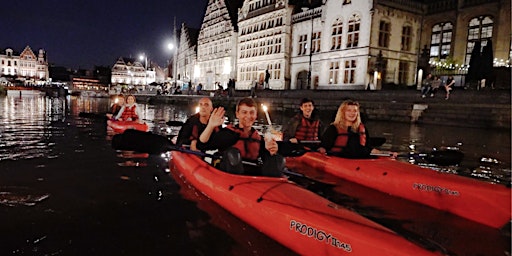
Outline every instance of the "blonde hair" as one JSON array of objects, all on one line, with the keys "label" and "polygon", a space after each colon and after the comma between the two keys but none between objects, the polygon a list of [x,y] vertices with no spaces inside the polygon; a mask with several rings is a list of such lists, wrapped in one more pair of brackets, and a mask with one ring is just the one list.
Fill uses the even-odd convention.
[{"label": "blonde hair", "polygon": [[340,129],[348,129],[348,128],[345,124],[345,111],[348,106],[357,106],[358,110],[358,114],[356,119],[354,123],[351,126],[352,130],[356,131],[358,130],[361,123],[361,119],[359,109],[360,104],[356,101],[351,100],[347,100],[343,102],[342,102],[337,111],[334,122],[330,123],[333,125],[337,128]]}]

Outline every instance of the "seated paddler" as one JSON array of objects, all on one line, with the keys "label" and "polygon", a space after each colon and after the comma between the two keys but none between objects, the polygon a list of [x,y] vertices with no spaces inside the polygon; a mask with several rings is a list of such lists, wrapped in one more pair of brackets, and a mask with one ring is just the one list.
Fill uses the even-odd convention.
[{"label": "seated paddler", "polygon": [[[359,103],[351,100],[342,102],[337,111],[334,122],[329,125],[321,137],[321,142],[318,151],[321,153],[326,153],[332,155],[349,158],[371,158],[371,154],[382,154],[385,153],[369,145],[369,134],[363,122],[362,124],[359,107]],[[390,153],[392,157],[395,153]]]},{"label": "seated paddler", "polygon": [[278,150],[278,145],[276,141],[273,137],[263,138],[253,126],[257,118],[257,106],[254,100],[250,98],[244,98],[237,103],[235,115],[238,120],[238,125],[231,124],[215,132],[213,131],[225,121],[225,110],[221,107],[214,109],[205,130],[201,133],[199,140],[202,149],[218,149],[222,157],[219,168],[224,171],[237,174],[257,175],[266,176],[279,177],[284,167],[284,158],[277,154]]}]

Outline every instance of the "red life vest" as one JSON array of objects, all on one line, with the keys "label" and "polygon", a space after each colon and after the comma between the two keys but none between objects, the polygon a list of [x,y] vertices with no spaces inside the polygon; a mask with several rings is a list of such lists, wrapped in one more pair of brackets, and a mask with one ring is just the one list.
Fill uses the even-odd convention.
[{"label": "red life vest", "polygon": [[244,135],[243,129],[233,126],[231,124],[225,127],[239,134],[240,136],[237,142],[232,146],[239,150],[243,159],[252,160],[257,160],[259,155],[260,145],[262,138],[257,131],[252,127],[250,136]]},{"label": "red life vest", "polygon": [[125,106],[124,110],[121,115],[121,119],[124,120],[126,120],[131,117],[132,121],[136,121],[138,118],[137,114],[135,110],[136,109],[136,105],[130,106],[132,107]]},{"label": "red life vest", "polygon": [[[343,148],[347,146],[348,138],[349,134],[347,129],[343,129],[337,128],[338,135],[337,136],[334,145],[331,149],[332,152],[342,152]],[[359,139],[359,143],[363,146],[367,145],[366,144],[366,133],[365,128],[363,124],[360,124],[359,129],[358,127]]]},{"label": "red life vest", "polygon": [[296,139],[301,140],[312,140],[310,141],[318,140],[318,133],[320,122],[320,120],[315,120],[311,121],[302,116],[301,121],[296,130],[295,137]]}]

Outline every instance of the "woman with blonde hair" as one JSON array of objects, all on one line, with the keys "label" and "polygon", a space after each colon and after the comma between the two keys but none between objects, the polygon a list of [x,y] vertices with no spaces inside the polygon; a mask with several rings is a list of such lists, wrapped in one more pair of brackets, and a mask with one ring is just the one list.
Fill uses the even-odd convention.
[{"label": "woman with blonde hair", "polygon": [[369,135],[367,130],[361,120],[359,108],[359,103],[351,100],[343,101],[338,109],[335,119],[326,130],[323,134],[320,146],[317,150],[321,153],[327,153],[338,156],[350,158],[368,158],[372,154],[381,154],[380,150],[370,147],[367,143],[369,140]]}]

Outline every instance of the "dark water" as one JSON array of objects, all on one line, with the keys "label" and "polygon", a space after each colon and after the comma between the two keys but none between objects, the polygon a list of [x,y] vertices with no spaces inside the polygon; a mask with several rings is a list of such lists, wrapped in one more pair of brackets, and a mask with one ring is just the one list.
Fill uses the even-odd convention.
[{"label": "dark water", "polygon": [[[295,255],[288,250],[231,215],[180,180],[175,171],[168,169],[166,159],[160,156],[146,156],[115,151],[111,147],[102,116],[78,117],[79,112],[98,113],[105,112],[109,104],[108,99],[84,98],[0,97],[0,255]],[[496,230],[426,207],[395,198],[391,198],[371,190],[342,181],[336,187],[327,189],[311,182],[296,180],[302,185],[385,225],[408,238],[430,248],[444,249],[452,255],[510,255],[510,230]],[[369,121],[372,135],[386,137],[387,142],[382,148],[406,152],[412,147],[421,152],[444,146],[459,147],[465,154],[464,162],[458,167],[443,168],[431,166],[441,171],[454,172],[489,182],[510,183],[510,131],[496,131],[438,126],[416,126]],[[164,124],[169,120],[184,120],[193,110],[192,106],[144,105],[144,114],[153,132],[163,134],[177,132]],[[274,122],[282,123],[290,116],[270,112]]]}]

